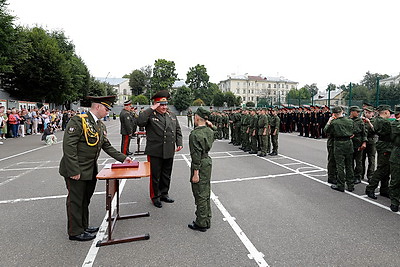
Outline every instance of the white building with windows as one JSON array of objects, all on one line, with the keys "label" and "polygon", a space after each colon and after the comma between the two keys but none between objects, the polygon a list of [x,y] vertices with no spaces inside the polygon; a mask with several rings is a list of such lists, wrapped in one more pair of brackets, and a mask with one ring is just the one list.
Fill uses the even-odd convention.
[{"label": "white building with windows", "polygon": [[388,86],[393,85],[399,84],[400,82],[400,73],[399,75],[388,77],[390,78],[383,79],[379,81],[380,83],[380,85]]},{"label": "white building with windows", "polygon": [[129,79],[125,78],[106,78],[96,77],[96,81],[97,80],[101,82],[105,82],[109,84],[113,87],[117,94],[116,105],[122,105],[125,101],[130,99],[132,95],[132,91],[130,86],[129,85]]},{"label": "white building with windows", "polygon": [[241,75],[237,75],[233,74],[228,76],[228,80],[220,81],[219,85],[219,89],[223,92],[232,92],[237,96],[241,96],[243,103],[253,102],[257,105],[258,100],[264,98],[269,102],[273,104],[281,103],[285,103],[287,93],[292,89],[297,89],[298,83],[287,79],[283,77],[265,77],[261,75],[257,76]]}]

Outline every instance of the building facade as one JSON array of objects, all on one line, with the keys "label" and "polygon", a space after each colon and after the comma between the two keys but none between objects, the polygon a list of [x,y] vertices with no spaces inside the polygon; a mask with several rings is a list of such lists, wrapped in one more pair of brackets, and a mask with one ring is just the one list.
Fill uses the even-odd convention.
[{"label": "building facade", "polygon": [[396,85],[400,83],[400,74],[395,76],[394,76],[384,79],[380,80],[380,85],[388,86],[392,85]]},{"label": "building facade", "polygon": [[297,89],[298,82],[291,81],[282,77],[266,77],[259,75],[260,76],[239,75],[231,74],[233,75],[228,75],[228,79],[222,81],[218,84],[219,88],[222,92],[231,92],[237,96],[241,96],[243,103],[253,102],[257,105],[260,99],[265,99],[269,103],[273,105],[281,104],[285,103],[287,93],[292,89]]},{"label": "building facade", "polygon": [[97,80],[101,82],[105,82],[111,85],[116,91],[117,97],[115,105],[123,105],[124,102],[130,99],[131,99],[132,93],[131,87],[129,85],[129,79],[125,78],[106,78],[96,77],[96,81]]}]

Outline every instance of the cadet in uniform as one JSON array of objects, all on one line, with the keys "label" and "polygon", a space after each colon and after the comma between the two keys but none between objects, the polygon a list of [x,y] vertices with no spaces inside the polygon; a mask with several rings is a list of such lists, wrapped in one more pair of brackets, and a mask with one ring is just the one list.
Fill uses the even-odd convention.
[{"label": "cadet in uniform", "polygon": [[151,164],[150,195],[153,205],[161,209],[162,205],[161,201],[169,203],[173,203],[174,201],[168,194],[170,186],[171,176],[175,151],[179,151],[183,148],[182,143],[182,135],[180,126],[175,114],[168,111],[167,102],[168,104],[169,93],[166,89],[155,94],[152,98],[155,104],[138,115],[138,123],[139,127],[146,127],[147,141],[145,151]]},{"label": "cadet in uniform", "polygon": [[272,152],[268,155],[272,156],[276,156],[278,153],[278,140],[279,130],[280,120],[277,114],[278,109],[276,108],[275,107],[272,111],[272,114],[270,122],[270,126],[271,132],[270,132],[272,147]]},{"label": "cadet in uniform", "polygon": [[343,111],[341,107],[334,107],[332,110],[333,114],[328,121],[324,129],[326,133],[331,135],[334,139],[334,155],[336,164],[337,174],[337,184],[330,185],[332,189],[337,191],[344,192],[345,188],[345,184],[347,184],[347,191],[354,191],[354,182],[352,160],[352,153],[348,152],[353,150],[353,145],[351,139],[354,130],[353,121],[343,116]]},{"label": "cadet in uniform", "polygon": [[400,163],[399,165],[400,159],[400,105],[395,108],[395,114],[396,120],[392,122],[391,127],[391,139],[393,143],[393,147],[392,152],[390,158],[390,166],[391,178],[389,187],[389,191],[391,203],[390,208],[393,212],[399,212],[400,196]]},{"label": "cadet in uniform", "polygon": [[107,133],[106,126],[100,120],[106,116],[107,112],[111,109],[115,96],[92,98],[92,102],[90,110],[87,114],[76,115],[69,120],[64,133],[63,146],[63,156],[60,163],[59,172],[65,179],[68,194],[66,202],[68,223],[67,229],[70,240],[85,241],[94,239],[96,235],[92,233],[98,232],[98,227],[89,227],[89,204],[96,186],[96,176],[98,172],[97,160],[102,149],[110,156],[121,162],[128,163],[132,160],[119,152],[112,146],[107,138]]},{"label": "cadet in uniform", "polygon": [[210,114],[210,112],[199,106],[195,114],[195,128],[191,133],[189,137],[189,146],[191,157],[191,170],[190,179],[196,206],[196,220],[187,226],[191,229],[204,232],[211,227],[211,213],[210,196],[211,190],[210,185],[212,166],[212,160],[208,153],[212,146],[214,139],[214,131],[217,129],[207,120]]},{"label": "cadet in uniform", "polygon": [[124,102],[124,107],[121,112],[120,115],[120,134],[122,135],[121,146],[121,152],[126,155],[132,155],[133,153],[129,151],[131,138],[134,133],[134,129],[136,129],[136,120],[131,111],[131,100],[129,100]]},{"label": "cadet in uniform", "polygon": [[260,144],[261,150],[258,156],[263,157],[265,157],[267,154],[267,148],[268,144],[267,144],[269,132],[269,123],[268,118],[266,114],[266,109],[262,108],[261,113],[258,117],[258,133]]},{"label": "cadet in uniform", "polygon": [[354,135],[352,139],[353,147],[353,159],[355,185],[361,183],[362,168],[362,151],[365,149],[367,140],[365,126],[363,120],[359,116],[362,110],[357,106],[353,106],[349,108],[350,114],[349,118],[353,121],[354,132],[353,133]]},{"label": "cadet in uniform", "polygon": [[189,128],[190,126],[193,127],[193,113],[191,109],[189,108],[187,112],[188,126]]},{"label": "cadet in uniform", "polygon": [[391,137],[391,124],[389,119],[391,112],[390,106],[386,105],[380,105],[378,108],[379,116],[375,118],[373,125],[375,132],[379,137],[379,138],[376,144],[377,154],[377,167],[375,171],[366,188],[365,192],[367,196],[373,199],[377,199],[375,194],[375,190],[380,182],[380,195],[385,197],[389,197],[389,190],[388,186],[390,177],[390,165],[389,160],[392,148]]},{"label": "cadet in uniform", "polygon": [[255,109],[252,109],[250,115],[248,131],[249,136],[250,140],[250,149],[249,154],[257,154],[258,148],[258,134],[257,129],[258,121],[258,117]]},{"label": "cadet in uniform", "polygon": [[[365,106],[364,109],[364,117],[363,115],[362,119],[364,122],[366,130],[367,136],[367,140],[366,147],[363,151],[362,162],[362,175],[361,177],[363,180],[366,172],[368,182],[371,179],[375,170],[375,158],[376,152],[375,135],[375,131],[373,126],[374,118],[373,119],[374,114],[374,110],[372,106]],[[366,169],[365,164],[366,166],[366,160],[368,157],[368,166],[366,171]]]}]

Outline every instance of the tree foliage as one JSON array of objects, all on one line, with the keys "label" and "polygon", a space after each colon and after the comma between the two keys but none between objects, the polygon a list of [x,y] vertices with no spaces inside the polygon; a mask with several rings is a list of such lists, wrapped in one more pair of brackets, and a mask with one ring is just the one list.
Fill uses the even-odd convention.
[{"label": "tree foliage", "polygon": [[157,60],[156,60],[154,65],[153,74],[150,80],[151,88],[153,92],[156,92],[162,90],[169,90],[177,79],[177,75],[174,61],[170,61],[163,59],[159,59]]},{"label": "tree foliage", "polygon": [[246,107],[255,107],[255,103],[250,101],[251,102],[247,102],[246,104]]},{"label": "tree foliage", "polygon": [[225,99],[224,94],[220,91],[219,91],[214,94],[213,105],[217,107],[223,107],[224,105]]},{"label": "tree foliage", "polygon": [[189,88],[185,86],[178,87],[174,95],[174,105],[178,111],[182,111],[188,109],[191,103],[192,103],[192,99],[191,92],[190,88]]},{"label": "tree foliage", "polygon": [[134,70],[129,76],[129,86],[130,86],[132,90],[132,94],[136,96],[142,94],[146,88],[146,75],[140,70]]},{"label": "tree foliage", "polygon": [[135,105],[145,105],[149,104],[149,100],[145,95],[141,94],[142,95],[132,96],[132,103]]},{"label": "tree foliage", "polygon": [[376,88],[377,79],[379,78],[379,80],[384,79],[389,77],[389,75],[376,73],[373,74],[368,71],[366,73],[361,81],[361,85],[362,85],[371,90]]},{"label": "tree foliage", "polygon": [[195,100],[194,100],[192,104],[194,106],[204,106],[205,104],[203,100],[199,98]]}]

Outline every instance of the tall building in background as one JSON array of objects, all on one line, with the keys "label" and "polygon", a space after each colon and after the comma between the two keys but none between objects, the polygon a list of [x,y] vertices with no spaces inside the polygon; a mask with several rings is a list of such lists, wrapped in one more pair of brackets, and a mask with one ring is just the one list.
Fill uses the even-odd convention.
[{"label": "tall building in background", "polygon": [[242,98],[243,103],[254,102],[257,106],[257,104],[261,99],[265,99],[266,103],[273,105],[281,104],[285,104],[286,96],[290,89],[297,89],[298,83],[287,79],[283,77],[265,77],[261,75],[257,76],[242,75],[238,75],[232,74],[233,75],[228,75],[228,79],[219,82],[219,89],[223,92],[231,92],[238,96]]},{"label": "tall building in background", "polygon": [[117,94],[116,103],[114,104],[118,105],[122,105],[125,101],[130,99],[132,95],[132,91],[130,86],[129,85],[129,79],[125,78],[108,78],[96,77],[95,79],[101,82],[105,82],[109,84],[113,87]]}]

